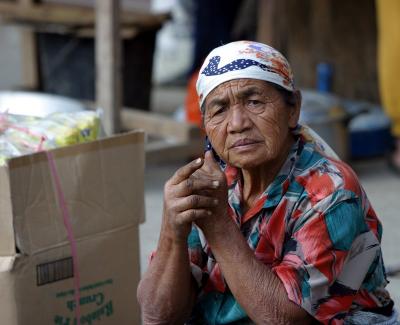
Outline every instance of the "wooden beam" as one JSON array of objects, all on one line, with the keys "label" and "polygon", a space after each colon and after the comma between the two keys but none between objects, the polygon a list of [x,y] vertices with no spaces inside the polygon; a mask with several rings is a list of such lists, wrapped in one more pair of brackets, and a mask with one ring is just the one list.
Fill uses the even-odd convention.
[{"label": "wooden beam", "polygon": [[[7,20],[28,22],[33,23],[45,23],[58,24],[68,26],[94,26],[96,17],[93,8],[74,5],[59,4],[51,3],[34,4],[27,6],[22,6],[16,2],[0,1],[0,17]],[[170,18],[170,14],[159,14],[143,13],[124,10],[121,16],[121,24],[124,25],[137,27],[141,29],[156,29],[161,27],[164,22]],[[29,0],[20,0],[24,2]]]},{"label": "wooden beam", "polygon": [[178,142],[173,143],[164,141],[157,141],[159,142],[150,143],[146,144],[145,148],[146,158],[146,163],[149,164],[164,163],[174,161],[185,161],[197,158],[203,155],[203,150],[200,144],[191,142],[186,143]]},{"label": "wooden beam", "polygon": [[202,139],[203,135],[200,129],[195,125],[183,122],[179,122],[165,116],[159,114],[147,112],[129,108],[121,110],[121,126],[123,130],[144,129],[149,134],[169,138],[173,138],[179,141],[187,142],[198,139]]},{"label": "wooden beam", "polygon": [[122,81],[121,74],[122,70],[121,65],[121,42],[119,29],[120,27],[120,0],[96,0],[96,93],[96,98],[97,106],[104,110],[104,126],[106,133],[110,135],[119,132],[120,126],[120,109],[122,101],[122,89],[121,85]]},{"label": "wooden beam", "polygon": [[[77,37],[82,38],[87,38],[92,39],[95,37],[95,33],[96,33],[95,29],[91,27],[77,27],[79,28],[74,28],[74,30],[70,32]],[[121,27],[120,30],[120,38],[123,40],[127,40],[132,39],[137,36],[139,32],[138,28],[134,27]]]},{"label": "wooden beam", "polygon": [[136,109],[126,108],[121,111],[121,125],[123,130],[143,129],[149,137],[145,147],[146,155],[146,163],[158,163],[172,161],[182,161],[201,156],[204,151],[204,135],[200,129],[195,125],[184,122],[179,122],[163,115],[141,111]]},{"label": "wooden beam", "polygon": [[33,5],[34,1],[35,0],[17,0],[18,4],[22,7],[29,7]]}]

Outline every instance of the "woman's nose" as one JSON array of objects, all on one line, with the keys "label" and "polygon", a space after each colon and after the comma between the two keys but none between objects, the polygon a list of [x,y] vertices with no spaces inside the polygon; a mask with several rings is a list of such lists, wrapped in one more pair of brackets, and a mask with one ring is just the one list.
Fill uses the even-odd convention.
[{"label": "woman's nose", "polygon": [[246,110],[241,106],[243,105],[235,105],[235,106],[231,108],[230,113],[228,117],[228,132],[232,132],[234,133],[241,132],[251,127],[252,122],[248,115]]}]

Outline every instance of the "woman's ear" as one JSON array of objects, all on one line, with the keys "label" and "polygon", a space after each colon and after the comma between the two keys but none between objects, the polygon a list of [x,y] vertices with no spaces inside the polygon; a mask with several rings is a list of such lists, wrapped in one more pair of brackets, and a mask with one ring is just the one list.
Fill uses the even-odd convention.
[{"label": "woman's ear", "polygon": [[300,114],[300,112],[302,100],[301,92],[299,90],[295,90],[294,92],[295,102],[293,106],[291,108],[289,118],[289,128],[294,128],[297,126]]}]

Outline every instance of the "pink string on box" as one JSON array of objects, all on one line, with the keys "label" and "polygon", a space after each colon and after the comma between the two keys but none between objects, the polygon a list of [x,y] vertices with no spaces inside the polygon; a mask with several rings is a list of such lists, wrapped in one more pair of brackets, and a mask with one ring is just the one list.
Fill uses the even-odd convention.
[{"label": "pink string on box", "polygon": [[63,220],[67,233],[68,240],[70,244],[72,257],[74,276],[74,289],[75,311],[75,316],[77,320],[77,325],[80,325],[81,312],[80,309],[80,276],[78,262],[77,246],[72,227],[70,214],[67,206],[63,190],[62,189],[54,158],[52,152],[46,151],[47,156],[51,174],[53,178],[55,185],[58,199],[58,203],[62,213]]},{"label": "pink string on box", "polygon": [[30,129],[26,127],[21,127],[14,125],[9,125],[8,128],[11,128],[27,134],[27,135],[35,137],[39,139],[39,143],[37,147],[34,147],[31,145],[26,141],[22,141],[23,144],[27,147],[33,148],[33,150],[38,152],[43,150],[43,146],[45,141],[47,141],[47,137],[39,132],[35,132]]}]

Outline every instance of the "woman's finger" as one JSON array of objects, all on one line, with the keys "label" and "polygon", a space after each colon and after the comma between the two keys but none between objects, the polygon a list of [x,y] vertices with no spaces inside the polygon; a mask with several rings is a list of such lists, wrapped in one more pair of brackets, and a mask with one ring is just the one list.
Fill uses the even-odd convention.
[{"label": "woman's finger", "polygon": [[183,225],[204,218],[209,217],[212,213],[210,210],[206,209],[189,209],[191,210],[186,210],[176,216],[176,223],[180,225]]},{"label": "woman's finger", "polygon": [[180,197],[187,196],[194,193],[198,193],[200,191],[217,189],[219,186],[220,182],[217,180],[213,180],[208,178],[202,177],[201,178],[197,177],[190,177],[175,186],[174,190],[176,197]]},{"label": "woman's finger", "polygon": [[192,195],[185,197],[176,199],[174,205],[173,209],[177,212],[180,213],[186,210],[197,209],[210,209],[215,208],[218,204],[218,199],[201,195]]},{"label": "woman's finger", "polygon": [[199,158],[182,167],[177,170],[174,174],[170,180],[170,181],[172,185],[176,185],[180,183],[188,178],[198,169],[203,165],[203,158]]}]

